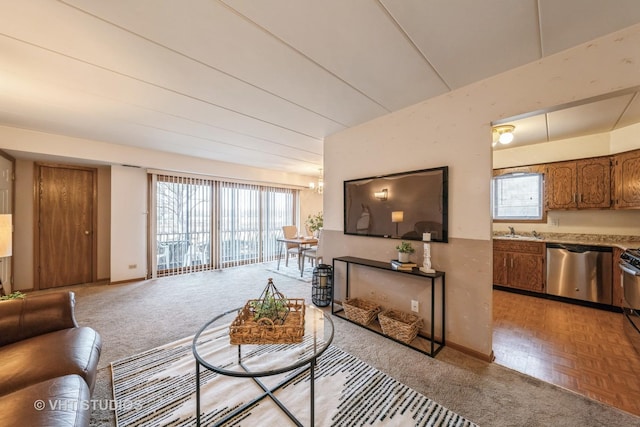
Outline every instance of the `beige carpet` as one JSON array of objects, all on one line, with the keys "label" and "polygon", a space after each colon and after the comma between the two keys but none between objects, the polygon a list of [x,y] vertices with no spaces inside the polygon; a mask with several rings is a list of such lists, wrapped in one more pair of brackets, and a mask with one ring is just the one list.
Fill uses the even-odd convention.
[{"label": "beige carpet", "polygon": [[[476,425],[334,346],[330,346],[319,359],[315,372],[315,425],[342,427],[364,424],[374,426],[441,426],[472,427]],[[112,363],[115,401],[129,403],[116,406],[116,419],[119,427],[160,426],[190,426],[195,422],[196,406],[196,377],[192,347],[193,338],[189,337]],[[200,383],[201,425],[211,425],[224,422],[223,426],[257,425],[264,426],[281,426],[296,425],[268,396],[255,402],[256,397],[263,395],[262,389],[250,378],[228,377],[202,368]],[[303,425],[310,425],[310,379],[308,367],[301,370],[260,378],[261,382],[271,390],[276,389],[273,394],[296,418]],[[294,365],[313,348],[313,340],[299,344],[280,345],[244,346],[243,364],[264,370],[282,366],[274,361],[284,358]],[[227,325],[211,329],[198,338],[199,355],[214,365],[224,366],[229,363]]]},{"label": "beige carpet", "polygon": [[[482,426],[625,426],[640,425],[640,418],[498,365],[484,362],[446,347],[433,359],[333,316],[335,327],[334,345],[462,416]],[[113,400],[110,362],[160,346],[193,334],[208,320],[226,309],[240,306],[249,298],[255,298],[264,288],[268,277],[273,277],[277,288],[290,297],[300,296],[310,300],[311,284],[269,272],[275,265],[262,264],[223,270],[119,285],[75,287],[77,298],[76,316],[79,324],[93,326],[101,333],[104,345],[93,399]],[[97,410],[92,413],[92,426],[114,426],[116,421],[112,410]]]}]

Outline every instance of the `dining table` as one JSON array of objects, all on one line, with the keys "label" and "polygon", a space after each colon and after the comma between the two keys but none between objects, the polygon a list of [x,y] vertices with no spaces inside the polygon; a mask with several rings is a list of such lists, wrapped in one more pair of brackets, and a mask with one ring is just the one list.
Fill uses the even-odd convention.
[{"label": "dining table", "polygon": [[278,260],[277,269],[279,270],[281,258],[283,253],[282,250],[284,247],[285,251],[288,244],[296,244],[297,246],[298,266],[301,273],[302,273],[304,265],[303,260],[303,254],[304,250],[314,245],[318,245],[318,239],[313,237],[303,236],[291,238],[277,238],[276,240],[281,243],[281,248],[279,253]]}]

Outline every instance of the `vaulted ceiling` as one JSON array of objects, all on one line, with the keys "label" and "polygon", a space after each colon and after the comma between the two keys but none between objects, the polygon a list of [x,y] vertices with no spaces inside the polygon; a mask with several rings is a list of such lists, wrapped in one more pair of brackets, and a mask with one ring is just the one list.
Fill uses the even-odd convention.
[{"label": "vaulted ceiling", "polygon": [[639,0],[465,0],[457,1],[435,0],[160,0],[0,0],[0,124],[5,125],[310,175],[316,174],[322,163],[322,141],[325,136],[640,22]]}]

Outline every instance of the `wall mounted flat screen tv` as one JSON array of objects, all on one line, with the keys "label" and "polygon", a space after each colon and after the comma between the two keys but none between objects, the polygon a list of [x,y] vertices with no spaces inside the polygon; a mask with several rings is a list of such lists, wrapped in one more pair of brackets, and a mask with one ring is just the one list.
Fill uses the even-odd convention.
[{"label": "wall mounted flat screen tv", "polygon": [[448,242],[448,166],[435,168],[344,181],[344,234],[412,240],[423,240],[423,233],[429,233],[433,242]]}]

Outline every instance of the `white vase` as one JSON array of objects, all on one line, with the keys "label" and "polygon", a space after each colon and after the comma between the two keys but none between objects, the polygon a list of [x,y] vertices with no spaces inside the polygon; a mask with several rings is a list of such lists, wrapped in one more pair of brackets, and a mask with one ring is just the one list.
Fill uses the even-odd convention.
[{"label": "white vase", "polygon": [[409,258],[410,254],[405,252],[398,252],[398,260],[401,262],[409,262]]}]

